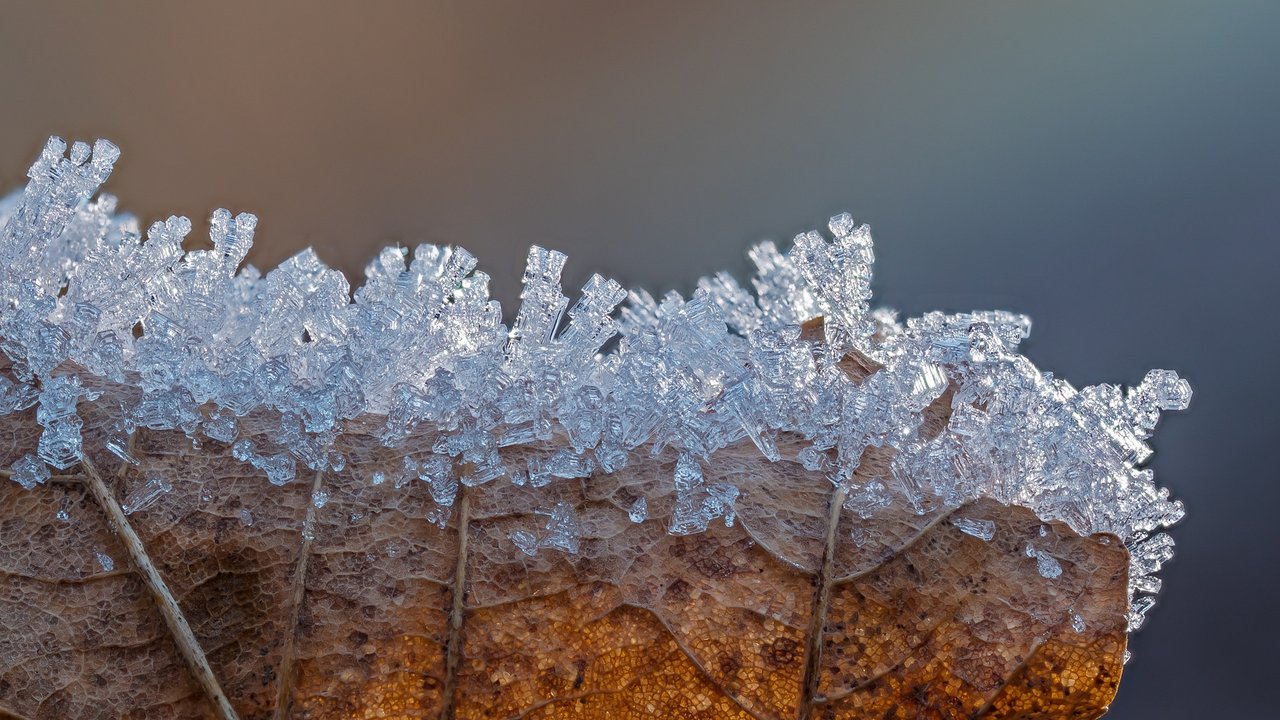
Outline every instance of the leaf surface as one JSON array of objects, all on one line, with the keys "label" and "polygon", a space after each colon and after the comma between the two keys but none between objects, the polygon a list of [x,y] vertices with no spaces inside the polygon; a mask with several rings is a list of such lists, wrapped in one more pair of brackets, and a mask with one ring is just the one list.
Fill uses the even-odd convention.
[{"label": "leaf surface", "polygon": [[[708,483],[731,479],[740,490],[734,523],[691,535],[670,535],[675,453],[640,454],[624,470],[530,488],[502,479],[463,491],[446,518],[423,481],[373,483],[375,471],[394,478],[406,451],[387,449],[376,439],[381,417],[349,422],[337,442],[347,465],[276,487],[216,441],[197,448],[182,433],[138,430],[131,450],[136,466],[98,449],[80,467],[33,490],[0,481],[0,714],[21,718],[219,718],[218,692],[240,718],[980,718],[1090,718],[1102,715],[1118,684],[1125,644],[1127,557],[1123,544],[1106,534],[1082,538],[1061,522],[1044,523],[1029,510],[987,500],[921,513],[895,505],[865,521],[839,507],[842,497],[821,474],[807,471],[795,460],[800,441],[781,439],[781,462],[765,461],[748,441],[719,451],[704,469]],[[520,552],[511,535],[541,532],[552,507],[573,507],[582,535],[578,552]],[[103,385],[101,399],[81,405],[87,448],[99,448],[129,389]],[[35,447],[37,426],[30,410],[0,419],[4,467]],[[173,488],[134,513],[114,513],[151,478],[165,478]],[[240,428],[250,438],[279,420],[249,415]],[[863,457],[862,480],[888,460],[875,448]],[[647,498],[648,518],[634,523],[627,513],[638,496]],[[1062,571],[1046,578],[1029,544]],[[994,529],[989,542],[964,531],[975,523]],[[404,446],[429,453],[433,438],[425,434]],[[138,541],[133,549],[112,518],[122,518]],[[503,448],[509,461],[538,448]],[[946,423],[940,403],[924,422]],[[202,656],[214,689],[198,679]],[[140,569],[152,563],[158,582]],[[166,615],[164,591],[175,604]]]}]

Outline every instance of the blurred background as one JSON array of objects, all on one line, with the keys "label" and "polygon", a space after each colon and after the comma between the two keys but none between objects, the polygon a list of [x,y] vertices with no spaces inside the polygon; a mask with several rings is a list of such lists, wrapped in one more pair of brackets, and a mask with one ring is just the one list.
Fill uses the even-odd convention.
[{"label": "blurred background", "polygon": [[1077,383],[1136,383],[1151,366],[1177,369],[1197,388],[1191,411],[1165,419],[1151,466],[1189,509],[1159,604],[1132,642],[1133,656],[1111,716],[1118,719],[1275,718],[1272,684],[1280,674],[1280,488],[1271,449],[1279,429],[1276,373],[1280,205],[1280,2],[1105,2],[857,3],[380,3],[212,4],[4,3],[0,19],[0,187],[16,188],[47,135],[113,139],[125,152],[107,188],[147,223],[178,212],[202,223],[216,206],[257,213],[261,220],[251,261],[265,270],[307,245],[358,282],[365,264],[384,244],[458,243],[478,255],[510,317],[528,244],[537,243],[570,254],[566,285],[576,289],[595,270],[631,286],[690,292],[698,275],[722,269],[746,276],[745,250],[763,238],[785,240],[845,209],[876,231],[878,302],[908,312],[1000,308],[1026,312],[1036,321],[1028,351],[1037,364]]}]

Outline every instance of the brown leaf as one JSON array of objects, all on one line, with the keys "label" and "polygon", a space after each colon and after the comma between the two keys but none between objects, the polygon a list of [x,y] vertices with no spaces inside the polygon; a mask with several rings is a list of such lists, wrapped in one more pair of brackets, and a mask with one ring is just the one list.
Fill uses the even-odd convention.
[{"label": "brown leaf", "polygon": [[[464,491],[444,527],[424,482],[371,484],[375,470],[393,478],[404,457],[375,440],[380,418],[365,418],[346,427],[338,448],[350,458],[344,471],[306,475],[278,488],[215,441],[196,448],[181,434],[140,430],[135,435],[136,468],[96,449],[79,468],[32,491],[0,481],[0,714],[23,718],[355,718],[643,718],[1092,718],[1102,715],[1118,684],[1125,644],[1127,554],[1111,536],[1081,537],[1061,523],[1042,523],[1031,511],[987,501],[919,515],[893,506],[870,522],[849,517],[827,480],[793,461],[799,442],[783,440],[783,461],[769,464],[749,443],[720,450],[706,469],[707,481],[730,480],[741,489],[736,524],[685,537],[668,534],[674,454],[638,459],[623,471],[531,489],[501,480]],[[510,533],[542,527],[538,511],[562,502],[575,508],[584,533],[578,555],[546,549],[531,557],[515,548]],[[88,448],[102,448],[100,433],[117,419],[123,388],[105,386],[103,398],[80,406]],[[0,423],[6,465],[35,446],[37,428],[30,410]],[[131,516],[119,511],[124,498],[151,477],[168,478],[174,489]],[[1024,548],[1029,540],[1060,563],[1060,577],[1043,578]],[[990,542],[962,532],[962,519],[990,521],[996,529]],[[649,518],[632,524],[626,511],[637,496],[648,497]],[[241,429],[260,436],[274,419],[251,416]],[[868,452],[858,476],[887,461],[884,451]],[[925,422],[946,423],[940,404]],[[425,435],[409,447],[431,447]]]}]

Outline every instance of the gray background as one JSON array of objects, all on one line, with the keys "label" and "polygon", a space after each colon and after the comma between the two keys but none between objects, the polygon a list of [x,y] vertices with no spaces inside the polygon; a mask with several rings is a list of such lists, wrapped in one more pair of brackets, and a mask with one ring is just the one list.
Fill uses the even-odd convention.
[{"label": "gray background", "polygon": [[1271,718],[1280,653],[1277,613],[1277,385],[1277,225],[1280,203],[1280,2],[1151,2],[871,4],[468,4],[311,3],[260,10],[221,1],[207,8],[5,3],[0,12],[0,185],[16,187],[46,135],[113,138],[125,153],[108,187],[147,221],[179,212],[201,221],[216,205],[257,212],[262,220],[252,261],[266,269],[307,244],[352,275],[385,243],[462,243],[477,254],[510,312],[527,244],[535,242],[570,253],[569,286],[577,287],[593,270],[655,290],[690,290],[697,275],[722,268],[745,274],[744,249],[762,237],[783,240],[845,208],[877,232],[877,300],[907,313],[999,307],[1027,312],[1036,322],[1028,352],[1040,365],[1076,382],[1137,382],[1149,367],[1177,368],[1197,388],[1192,410],[1164,421],[1152,467],[1189,507],[1160,602],[1132,644],[1133,656],[1111,718]]}]

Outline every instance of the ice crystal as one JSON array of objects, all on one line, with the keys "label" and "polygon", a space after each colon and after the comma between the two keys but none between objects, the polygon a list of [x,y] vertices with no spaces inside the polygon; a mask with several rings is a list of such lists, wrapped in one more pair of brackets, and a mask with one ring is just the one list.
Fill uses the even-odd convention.
[{"label": "ice crystal", "polygon": [[11,478],[24,488],[29,490],[48,481],[50,473],[46,464],[28,453],[12,465]]},{"label": "ice crystal", "polygon": [[329,493],[322,489],[318,489],[313,492],[311,498],[312,504],[315,508],[320,509],[324,507],[329,502]]},{"label": "ice crystal", "polygon": [[[369,264],[359,289],[307,249],[264,275],[244,262],[257,225],[254,216],[219,210],[210,219],[211,250],[183,250],[192,222],[179,216],[141,227],[107,195],[94,196],[120,154],[109,142],[66,144],[55,137],[31,166],[27,188],[0,202],[0,346],[9,363],[0,378],[0,415],[36,408],[37,448],[11,465],[10,478],[31,489],[101,447],[128,463],[137,428],[179,431],[198,443],[218,443],[277,486],[295,481],[301,469],[339,471],[348,461],[334,446],[352,420],[376,418],[378,440],[404,457],[403,467],[371,471],[371,485],[425,483],[436,506],[434,521],[445,524],[464,489],[498,480],[538,488],[615,472],[643,454],[676,458],[670,476],[624,508],[634,523],[648,522],[651,501],[670,508],[669,533],[701,533],[719,518],[731,526],[742,488],[732,479],[707,480],[719,450],[748,441],[766,462],[782,460],[781,438],[802,443],[795,460],[829,480],[859,546],[871,536],[865,527],[890,506],[939,513],[984,496],[1025,507],[1084,534],[1114,533],[1132,553],[1130,623],[1137,628],[1160,585],[1156,574],[1172,553],[1172,540],[1158,530],[1180,520],[1184,510],[1141,466],[1161,411],[1187,408],[1191,387],[1171,371],[1155,370],[1129,389],[1106,384],[1079,389],[1038,369],[1017,350],[1031,328],[1027,317],[1001,311],[926,315],[905,320],[869,305],[874,255],[870,231],[845,214],[831,219],[827,231],[801,233],[785,253],[769,241],[749,252],[758,271],[747,287],[725,273],[702,279],[690,298],[673,292],[659,298],[594,275],[574,303],[560,289],[565,255],[535,246],[528,254],[520,306],[509,329],[474,256],[456,247],[388,248]],[[562,501],[508,535],[520,551],[578,553],[583,521]],[[127,512],[147,512],[169,481],[153,478],[126,498]],[[1029,544],[1041,576],[1061,575],[1059,560]],[[955,518],[954,527],[979,539],[992,539],[990,525]],[[861,459],[873,449],[886,463],[873,478],[857,474]],[[941,404],[948,419],[941,428],[925,428],[925,409]],[[85,425],[96,416],[118,419],[107,429]],[[330,499],[322,488],[311,499],[318,510]],[[242,507],[238,519],[251,526],[253,509]]]},{"label": "ice crystal", "polygon": [[1059,577],[1062,573],[1062,568],[1059,562],[1053,557],[1047,553],[1043,552],[1038,552],[1036,556],[1037,562],[1037,571],[1042,577],[1051,579]]},{"label": "ice crystal", "polygon": [[645,521],[648,516],[647,498],[641,496],[634,501],[629,507],[628,512],[629,519],[635,523],[640,523]]},{"label": "ice crystal", "polygon": [[114,570],[115,564],[113,558],[101,550],[97,550],[95,553],[95,557],[102,571],[107,572]]},{"label": "ice crystal", "polygon": [[993,539],[995,531],[995,526],[994,522],[987,520],[967,518],[956,518],[952,520],[952,524],[963,532],[967,534],[985,541],[989,541]]},{"label": "ice crystal", "polygon": [[166,478],[157,476],[149,479],[142,485],[129,494],[122,505],[123,512],[127,515],[137,512],[151,505],[162,495],[172,490],[172,485]]},{"label": "ice crystal", "polygon": [[531,556],[537,555],[539,549],[550,548],[573,554],[578,552],[582,533],[578,517],[571,504],[559,501],[553,508],[534,511],[535,514],[546,518],[541,533],[536,534],[527,530],[517,530],[510,534],[509,538],[516,547],[524,553]]}]

